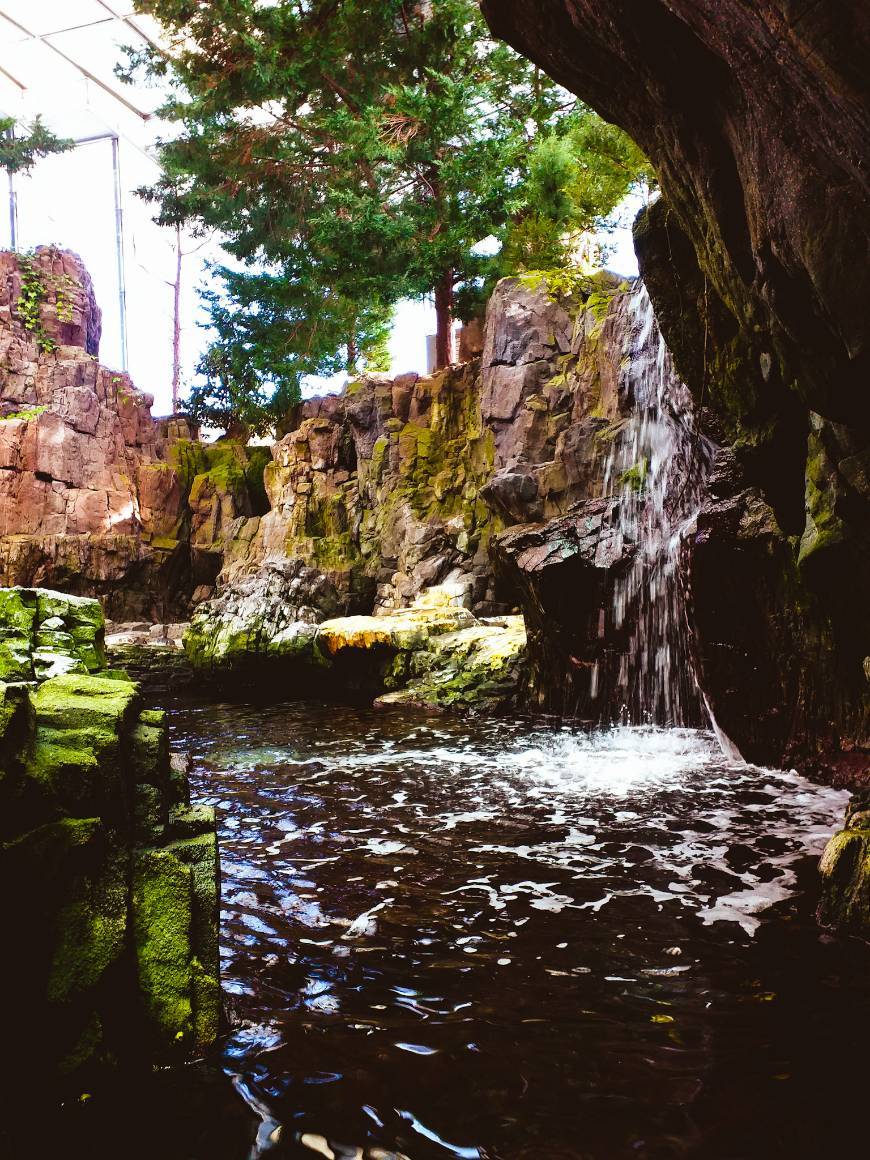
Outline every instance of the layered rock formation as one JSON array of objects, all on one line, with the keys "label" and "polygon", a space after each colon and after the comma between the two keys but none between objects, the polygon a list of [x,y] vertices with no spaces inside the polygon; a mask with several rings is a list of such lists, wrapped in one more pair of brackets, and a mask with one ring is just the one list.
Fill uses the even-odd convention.
[{"label": "layered rock formation", "polygon": [[863,79],[870,64],[870,12],[858,0],[836,5],[657,0],[641,5],[619,0],[605,7],[588,0],[482,0],[491,28],[633,136],[657,166],[663,196],[641,219],[635,237],[642,271],[678,370],[695,396],[704,432],[731,449],[725,495],[711,495],[686,563],[694,617],[696,660],[711,705],[747,758],[778,763],[795,760],[848,778],[867,770],[868,688],[864,661],[870,652],[870,615],[864,595],[870,583],[870,324],[865,306],[870,280],[870,102]]},{"label": "layered rock formation", "polygon": [[220,1013],[218,945],[218,865],[213,811],[190,805],[186,774],[170,764],[165,714],[145,709],[138,687],[122,673],[105,668],[102,610],[97,602],[40,589],[0,589],[0,860],[6,891],[6,921],[10,942],[3,957],[4,992],[10,997],[5,1027],[17,1059],[15,1074],[27,1085],[35,1074],[79,1086],[87,1069],[108,1061],[142,1064],[183,1058],[215,1041]]},{"label": "layered rock formation", "polygon": [[[611,703],[630,638],[624,634],[597,675],[592,670],[604,646],[599,627],[622,564],[627,568],[636,548],[616,524],[621,499],[600,500],[605,486],[618,498],[643,492],[646,467],[629,418],[636,410],[635,386],[625,373],[626,342],[637,327],[631,291],[605,278],[590,282],[579,277],[573,294],[551,295],[543,276],[502,281],[488,306],[482,358],[428,378],[372,376],[351,384],[343,394],[302,404],[297,425],[275,448],[265,476],[271,511],[241,527],[227,551],[215,598],[198,609],[186,645],[195,664],[214,670],[238,668],[254,657],[282,663],[285,671],[307,659],[328,623],[341,614],[395,613],[437,584],[461,590],[469,611],[487,620],[504,616],[520,603],[533,632],[530,641],[532,679],[524,696],[544,708],[601,718]],[[560,568],[551,593],[536,585],[543,571],[506,528],[527,520],[538,521],[521,534],[537,537]],[[592,545],[591,524],[618,543],[611,554]],[[574,576],[588,567],[598,579],[582,591]]]},{"label": "layered rock formation", "polygon": [[210,586],[221,565],[222,542],[238,521],[266,508],[260,478],[267,451],[251,456],[237,444],[201,445],[183,419],[155,421],[149,412],[154,399],[136,390],[126,374],[110,371],[98,363],[100,317],[89,276],[75,254],[43,247],[29,258],[0,252],[0,584],[47,584],[78,594],[100,595],[110,615],[173,619],[186,608],[197,586]]}]

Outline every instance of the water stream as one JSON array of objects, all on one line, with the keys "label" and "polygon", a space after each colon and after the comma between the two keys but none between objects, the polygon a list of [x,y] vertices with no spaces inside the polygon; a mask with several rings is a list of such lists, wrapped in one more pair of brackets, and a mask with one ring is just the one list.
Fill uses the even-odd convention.
[{"label": "water stream", "polygon": [[707,719],[689,658],[687,614],[678,570],[681,540],[693,524],[702,503],[704,482],[711,458],[711,446],[695,427],[691,394],[676,373],[644,284],[638,281],[619,307],[623,341],[623,359],[619,385],[620,395],[631,408],[630,417],[603,460],[602,495],[618,495],[617,524],[618,540],[635,548],[631,566],[614,581],[610,626],[611,636],[624,639],[612,695],[602,718],[636,724],[699,725]]},{"label": "water stream", "polygon": [[169,1073],[71,1109],[54,1156],[87,1142],[89,1154],[240,1160],[257,1157],[478,1160],[819,1156],[843,1134],[865,1078],[850,1062],[850,1046],[863,1043],[870,1025],[870,958],[864,945],[827,939],[813,920],[814,859],[841,817],[846,796],[793,775],[726,762],[711,733],[624,727],[597,733],[313,704],[223,704],[172,697],[174,745],[192,754],[195,795],[217,807],[223,856],[222,973],[232,1024],[219,1052],[218,1071]]}]

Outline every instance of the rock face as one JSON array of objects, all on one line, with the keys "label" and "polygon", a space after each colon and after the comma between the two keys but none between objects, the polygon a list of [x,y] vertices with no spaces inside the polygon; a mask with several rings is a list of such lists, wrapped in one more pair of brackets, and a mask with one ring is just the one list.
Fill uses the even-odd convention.
[{"label": "rock face", "polygon": [[4,956],[3,980],[11,997],[6,1023],[21,1064],[15,1071],[27,1084],[35,1066],[47,1080],[79,1085],[88,1068],[110,1060],[134,1063],[183,1058],[215,1041],[220,1013],[218,946],[218,864],[213,812],[190,804],[186,775],[171,766],[164,713],[144,709],[138,687],[121,672],[106,670],[103,646],[103,613],[98,602],[43,590],[0,588],[0,864],[7,887],[7,920],[16,950]]},{"label": "rock face", "polygon": [[239,445],[200,445],[183,419],[156,422],[149,414],[153,399],[135,389],[128,376],[98,365],[100,318],[89,275],[75,254],[43,247],[30,258],[0,252],[0,584],[48,583],[77,594],[100,595],[111,615],[168,618],[185,607],[198,584],[210,585],[221,565],[222,540],[234,522],[266,508],[258,475],[268,453],[250,456]]},{"label": "rock face", "polygon": [[[217,671],[258,657],[289,662],[309,657],[314,638],[323,639],[323,623],[341,614],[385,617],[402,609],[431,588],[445,585],[463,592],[463,603],[479,618],[503,617],[521,603],[528,618],[536,616],[522,570],[507,563],[511,540],[498,541],[503,567],[493,570],[493,545],[507,525],[537,520],[540,541],[559,539],[559,518],[579,523],[596,517],[610,448],[619,443],[635,401],[622,372],[629,290],[608,279],[579,284],[574,294],[551,295],[543,276],[502,281],[488,306],[481,359],[428,378],[370,376],[350,385],[343,395],[311,400],[300,407],[296,425],[275,448],[264,478],[272,510],[242,525],[227,550],[215,597],[197,610],[186,643],[193,663]],[[551,689],[561,688],[578,632],[562,633],[546,596],[538,602],[540,631],[532,635],[532,671],[544,686],[538,703],[549,706]],[[589,589],[590,608],[573,614],[597,638],[601,608],[598,590]],[[623,549],[598,564],[605,576]],[[559,583],[570,589],[570,566],[562,570]],[[617,492],[629,485],[620,477],[613,480]]]},{"label": "rock face", "polygon": [[[870,319],[865,308],[870,282],[870,102],[863,79],[870,65],[870,10],[858,0],[832,5],[653,0],[643,5],[617,0],[604,7],[589,0],[483,0],[483,9],[493,29],[634,137],[658,168],[663,197],[640,218],[635,237],[641,268],[678,371],[693,392],[704,432],[731,450],[740,481],[728,497],[711,496],[686,562],[694,619],[696,660],[708,699],[746,757],[778,763],[795,760],[847,777],[867,770],[868,688],[864,662],[870,651],[870,615],[864,594],[870,584]],[[753,714],[750,688],[762,691],[760,720]]]}]

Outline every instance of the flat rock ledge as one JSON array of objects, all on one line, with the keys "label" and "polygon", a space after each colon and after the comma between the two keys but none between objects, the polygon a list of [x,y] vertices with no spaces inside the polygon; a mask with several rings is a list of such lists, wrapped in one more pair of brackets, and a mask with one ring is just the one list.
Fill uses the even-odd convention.
[{"label": "flat rock ledge", "polygon": [[259,601],[246,588],[236,589],[198,608],[184,637],[185,651],[194,668],[219,677],[245,670],[248,674],[285,673],[289,679],[322,678],[333,692],[366,691],[381,705],[415,705],[446,709],[459,707],[492,710],[509,708],[517,695],[524,672],[527,639],[522,615],[478,619],[466,606],[467,592],[461,585],[444,584],[423,590],[408,608],[377,615],[318,619],[317,610],[309,606],[296,610],[297,619],[276,591],[274,600]]},{"label": "flat rock ledge", "polygon": [[145,709],[139,688],[123,671],[106,668],[103,612],[97,601],[31,588],[0,589],[0,864],[7,887],[8,931],[14,932],[15,954],[5,954],[3,968],[16,1053],[19,1075],[31,1078],[37,1065],[44,1080],[81,1086],[88,1071],[108,1062],[139,1064],[182,1061],[216,1040],[220,1017],[218,938],[218,860],[213,811],[191,806],[186,772],[171,763],[164,712]]}]

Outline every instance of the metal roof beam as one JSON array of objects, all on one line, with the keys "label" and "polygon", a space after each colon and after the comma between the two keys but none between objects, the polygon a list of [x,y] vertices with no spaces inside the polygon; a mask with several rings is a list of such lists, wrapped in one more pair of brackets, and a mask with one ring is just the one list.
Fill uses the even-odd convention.
[{"label": "metal roof beam", "polygon": [[0,16],[20,31],[28,38],[40,42],[93,83],[111,96],[144,122],[151,118],[151,114],[142,111],[111,87],[55,45],[44,35],[34,33],[0,9]]}]

